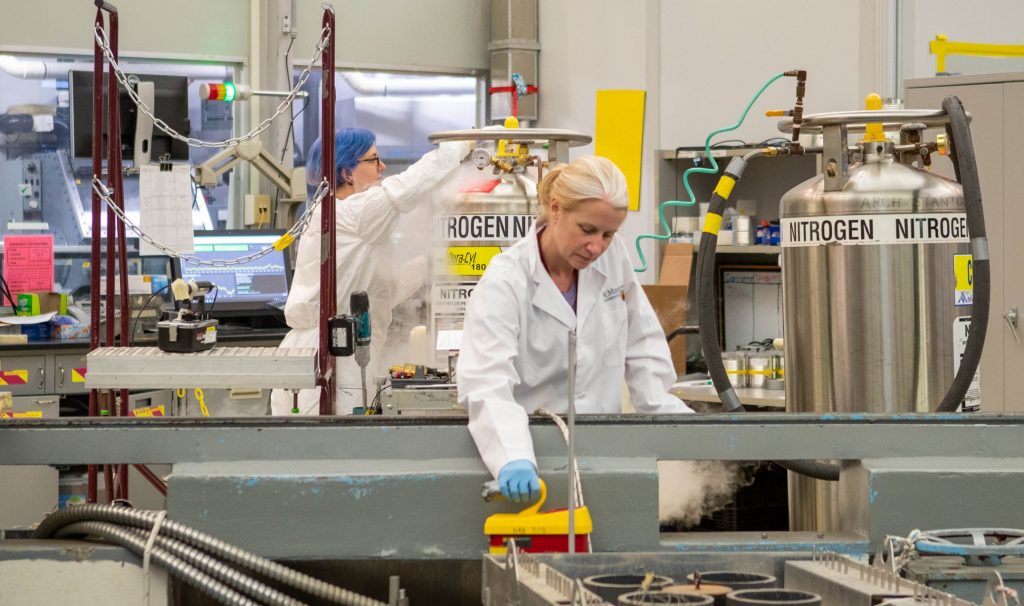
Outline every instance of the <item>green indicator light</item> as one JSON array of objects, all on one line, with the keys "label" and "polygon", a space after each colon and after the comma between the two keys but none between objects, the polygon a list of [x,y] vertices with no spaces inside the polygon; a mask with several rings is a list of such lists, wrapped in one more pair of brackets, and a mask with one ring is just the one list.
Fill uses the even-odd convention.
[{"label": "green indicator light", "polygon": [[225,82],[224,85],[225,90],[224,97],[224,102],[232,102],[235,98],[236,94],[236,90],[235,85],[231,82]]}]

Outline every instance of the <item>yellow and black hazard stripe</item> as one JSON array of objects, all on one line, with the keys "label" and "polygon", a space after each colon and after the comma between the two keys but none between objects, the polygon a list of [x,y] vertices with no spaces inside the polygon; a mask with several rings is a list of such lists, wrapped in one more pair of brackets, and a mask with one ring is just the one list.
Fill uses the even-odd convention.
[{"label": "yellow and black hazard stripe", "polygon": [[0,385],[24,385],[28,383],[28,369],[19,369],[17,370],[0,371]]}]

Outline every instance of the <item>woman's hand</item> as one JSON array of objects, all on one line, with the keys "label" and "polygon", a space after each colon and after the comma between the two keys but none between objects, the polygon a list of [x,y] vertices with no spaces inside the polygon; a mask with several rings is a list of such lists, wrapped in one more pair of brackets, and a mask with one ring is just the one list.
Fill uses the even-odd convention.
[{"label": "woman's hand", "polygon": [[535,501],[540,495],[540,483],[536,468],[530,461],[523,459],[507,463],[499,472],[498,481],[503,496],[510,501],[523,503]]}]

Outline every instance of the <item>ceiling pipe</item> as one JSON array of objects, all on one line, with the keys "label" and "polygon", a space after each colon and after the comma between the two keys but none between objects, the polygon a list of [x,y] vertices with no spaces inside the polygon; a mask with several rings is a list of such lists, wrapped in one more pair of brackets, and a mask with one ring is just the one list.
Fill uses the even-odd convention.
[{"label": "ceiling pipe", "polygon": [[353,90],[362,95],[387,96],[448,95],[476,95],[476,80],[469,78],[437,77],[429,80],[423,79],[386,79],[370,78],[361,72],[337,72]]},{"label": "ceiling pipe", "polygon": [[[27,59],[5,54],[0,56],[0,70],[15,78],[26,80],[34,80],[65,78],[70,70],[92,71],[92,63],[33,59]],[[226,66],[187,64],[134,64],[122,63],[121,65],[130,73],[139,72],[151,75],[180,75],[187,70],[189,77],[219,80],[232,80],[232,69]]]}]

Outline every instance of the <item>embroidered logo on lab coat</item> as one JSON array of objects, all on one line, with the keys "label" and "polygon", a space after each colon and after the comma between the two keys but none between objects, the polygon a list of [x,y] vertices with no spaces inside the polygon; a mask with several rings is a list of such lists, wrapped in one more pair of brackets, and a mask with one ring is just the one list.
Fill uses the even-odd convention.
[{"label": "embroidered logo on lab coat", "polygon": [[602,294],[605,302],[606,302],[616,297],[624,298],[624,286],[617,286],[619,287],[609,288],[604,290]]}]

